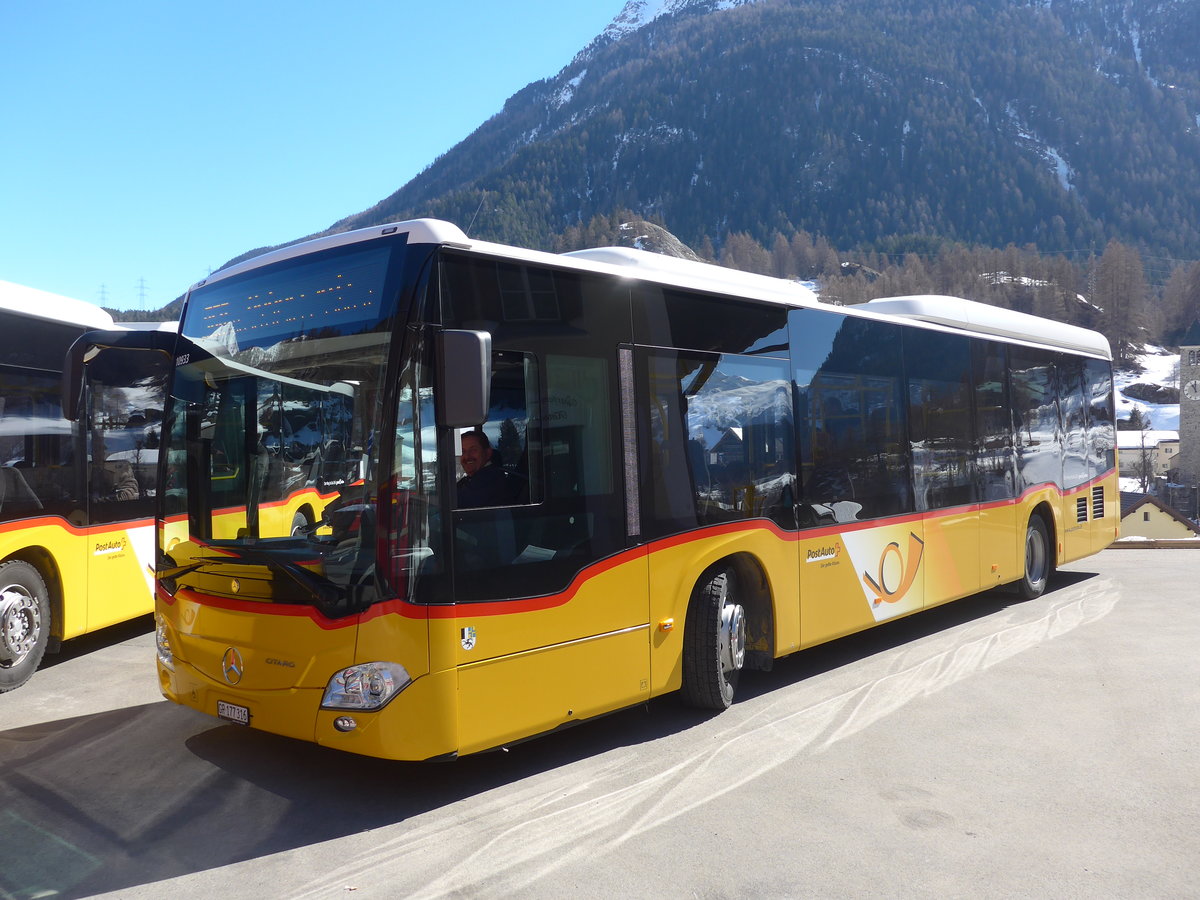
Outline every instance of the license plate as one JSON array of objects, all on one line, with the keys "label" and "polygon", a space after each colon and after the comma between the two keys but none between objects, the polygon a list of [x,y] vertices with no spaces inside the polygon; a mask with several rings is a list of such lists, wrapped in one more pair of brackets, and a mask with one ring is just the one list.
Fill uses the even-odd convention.
[{"label": "license plate", "polygon": [[217,701],[217,716],[232,723],[242,725],[249,725],[250,721],[250,712],[248,708],[243,706],[237,705],[224,701]]}]

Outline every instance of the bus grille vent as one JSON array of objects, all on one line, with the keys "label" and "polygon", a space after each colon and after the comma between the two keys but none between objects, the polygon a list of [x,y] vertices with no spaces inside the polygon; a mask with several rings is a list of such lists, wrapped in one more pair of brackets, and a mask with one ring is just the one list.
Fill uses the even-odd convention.
[{"label": "bus grille vent", "polygon": [[1086,497],[1081,496],[1077,498],[1076,505],[1077,522],[1082,523],[1088,521],[1088,502]]},{"label": "bus grille vent", "polygon": [[1092,490],[1092,513],[1093,519],[1101,519],[1104,515],[1104,487],[1094,487]]}]

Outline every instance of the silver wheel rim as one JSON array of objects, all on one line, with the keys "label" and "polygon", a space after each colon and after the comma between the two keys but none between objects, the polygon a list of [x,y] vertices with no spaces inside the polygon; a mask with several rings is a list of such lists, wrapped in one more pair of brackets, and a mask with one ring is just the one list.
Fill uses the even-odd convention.
[{"label": "silver wheel rim", "polygon": [[746,638],[744,609],[741,604],[730,602],[727,592],[722,601],[719,632],[719,652],[722,674],[727,676],[742,669],[744,663]]},{"label": "silver wheel rim", "polygon": [[41,612],[37,599],[20,585],[8,585],[0,593],[0,667],[12,667],[18,665],[31,653],[37,642],[41,628]]},{"label": "silver wheel rim", "polygon": [[1031,527],[1027,532],[1026,549],[1026,567],[1027,577],[1031,585],[1036,587],[1042,584],[1046,578],[1048,556],[1046,547],[1040,533]]}]

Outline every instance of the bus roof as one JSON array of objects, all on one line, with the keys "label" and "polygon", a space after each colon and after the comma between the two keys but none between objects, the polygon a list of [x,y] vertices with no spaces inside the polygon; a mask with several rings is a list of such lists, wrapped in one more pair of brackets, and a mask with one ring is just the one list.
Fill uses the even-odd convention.
[{"label": "bus roof", "polygon": [[[724,294],[799,307],[819,306],[817,294],[798,282],[749,273],[707,263],[682,259],[630,248],[606,247],[575,251],[559,255],[471,239],[454,224],[436,219],[415,219],[321,237],[284,247],[221,270],[193,287],[197,287],[249,270],[305,254],[398,233],[407,233],[410,244],[435,244],[520,261],[610,274],[690,289]],[[837,309],[847,314],[890,319],[908,319],[982,335],[1065,349],[1111,359],[1109,343],[1099,332],[955,297],[918,295],[881,299]]]},{"label": "bus roof", "polygon": [[858,307],[886,315],[934,323],[978,334],[1056,347],[1111,359],[1111,348],[1106,338],[1100,333],[1076,326],[956,297],[936,295],[913,295],[872,300]]},{"label": "bus roof", "polygon": [[114,320],[108,312],[93,304],[34,288],[0,280],[0,310],[28,317],[73,324],[92,329],[110,329],[114,327]]},{"label": "bus roof", "polygon": [[617,247],[602,247],[569,252],[561,255],[570,259],[578,259],[622,268],[623,273],[701,290],[719,290],[799,306],[815,304],[819,300],[813,291],[796,281],[749,273],[709,263],[678,258],[633,248]]},{"label": "bus roof", "polygon": [[469,248],[473,244],[458,227],[450,223],[433,219],[418,219],[397,223],[374,226],[311,239],[282,247],[237,263],[213,273],[207,278],[193,285],[193,289],[214,283],[229,277],[267,265],[316,252],[402,232],[407,233],[411,244],[437,244]]},{"label": "bus roof", "polygon": [[686,260],[629,248],[607,247],[576,251],[560,255],[471,239],[454,224],[435,219],[417,219],[326,236],[283,247],[219,271],[193,287],[198,287],[259,267],[302,255],[401,232],[407,233],[411,244],[434,244],[521,261],[631,277],[691,289],[712,291],[796,306],[817,304],[817,297],[811,290],[797,282],[743,272],[707,263]]}]

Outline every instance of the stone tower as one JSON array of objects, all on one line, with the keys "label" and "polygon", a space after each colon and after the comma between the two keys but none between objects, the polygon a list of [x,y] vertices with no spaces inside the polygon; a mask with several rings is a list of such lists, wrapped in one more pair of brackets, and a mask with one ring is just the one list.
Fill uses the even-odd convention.
[{"label": "stone tower", "polygon": [[1180,505],[1194,516],[1198,514],[1196,509],[1187,510],[1188,506],[1195,506],[1199,492],[1193,487],[1200,485],[1200,320],[1196,320],[1181,339],[1179,376],[1180,394],[1180,421],[1179,425],[1180,445],[1177,482],[1190,489],[1190,504]]}]

